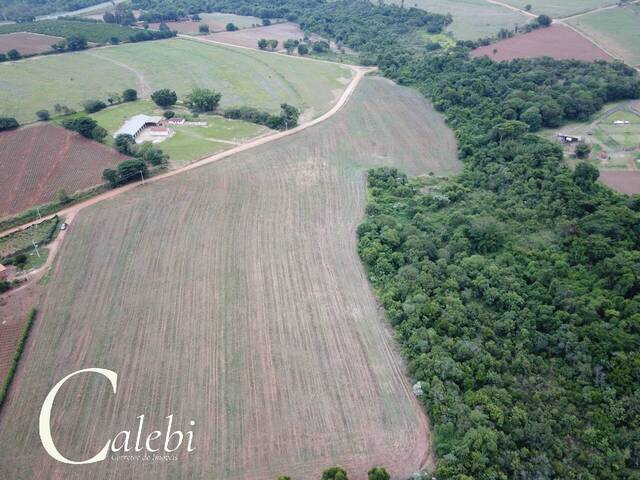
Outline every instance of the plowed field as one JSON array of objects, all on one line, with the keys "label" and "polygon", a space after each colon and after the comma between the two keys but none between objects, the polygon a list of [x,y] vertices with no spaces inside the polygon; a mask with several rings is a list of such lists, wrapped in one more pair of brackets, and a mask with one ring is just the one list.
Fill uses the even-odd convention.
[{"label": "plowed field", "polygon": [[67,194],[102,183],[101,176],[104,169],[114,167],[126,158],[110,148],[55,125],[47,124],[0,133],[0,211],[0,217],[16,213],[33,206],[56,200],[59,190],[64,189]]},{"label": "plowed field", "polygon": [[[367,469],[382,464],[396,476],[405,477],[432,460],[428,424],[412,393],[384,317],[371,290],[356,251],[356,226],[363,217],[366,200],[365,168],[376,165],[397,165],[412,174],[459,171],[454,138],[440,117],[419,94],[381,79],[365,79],[345,108],[329,120],[300,133],[130,192],[81,211],[72,223],[47,286],[47,291],[10,395],[0,417],[0,464],[7,478],[52,479],[274,479],[279,473],[306,479],[317,478],[325,467],[341,463],[355,480],[366,478]],[[180,452],[176,461],[129,461],[119,457],[89,466],[64,466],[45,455],[38,436],[38,413],[44,396],[59,379],[79,368],[106,367],[119,373],[118,394],[113,395],[102,380],[89,376],[70,383],[59,393],[54,407],[53,434],[57,447],[72,459],[88,458],[123,428],[135,429],[136,416],[145,413],[147,426],[161,428],[166,415],[174,413],[174,428],[189,429],[188,420],[194,419],[194,453]]]}]

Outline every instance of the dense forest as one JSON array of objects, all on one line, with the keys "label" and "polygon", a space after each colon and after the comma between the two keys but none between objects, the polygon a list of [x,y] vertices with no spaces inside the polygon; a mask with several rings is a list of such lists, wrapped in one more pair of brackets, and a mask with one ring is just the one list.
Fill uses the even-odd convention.
[{"label": "dense forest", "polygon": [[579,478],[583,479],[640,478],[640,199],[624,197],[597,183],[598,171],[589,164],[581,164],[573,172],[564,166],[560,147],[529,133],[542,125],[555,126],[568,119],[585,118],[606,102],[640,95],[640,84],[632,69],[625,66],[542,59],[497,64],[487,59],[470,61],[462,54],[424,58],[387,71],[398,80],[416,85],[444,112],[457,137],[465,167],[463,175],[436,187],[424,186],[392,169],[370,171],[368,217],[359,228],[359,251],[409,362],[411,375],[422,383],[425,403],[433,423],[438,457],[437,478]]},{"label": "dense forest", "polygon": [[68,12],[84,8],[101,3],[105,0],[48,0],[44,1],[40,0],[0,0],[0,19],[4,20],[21,21],[31,20],[35,16],[45,15],[53,13],[57,13]]},{"label": "dense forest", "polygon": [[625,65],[542,59],[497,64],[487,59],[469,60],[464,43],[448,51],[424,52],[408,49],[403,38],[417,30],[437,32],[452,20],[448,17],[356,0],[174,0],[166,1],[136,0],[135,5],[162,17],[215,10],[273,18],[282,17],[299,22],[303,28],[359,50],[365,62],[377,63],[386,76],[419,89],[443,112],[456,135],[465,167],[462,175],[434,186],[386,168],[369,172],[370,199],[366,219],[358,229],[359,251],[408,361],[411,375],[422,383],[425,403],[435,431],[439,479],[551,479],[640,479],[640,199],[621,196],[597,183],[598,171],[585,162],[572,171],[565,166],[560,147],[533,134],[540,127],[556,127],[569,120],[586,119],[606,102],[640,96],[638,74]]},{"label": "dense forest", "polygon": [[375,64],[380,54],[398,53],[411,47],[410,43],[406,41],[412,32],[420,30],[432,33],[440,33],[452,21],[451,16],[434,14],[415,8],[402,8],[392,5],[375,5],[367,0],[338,0],[334,1],[316,0],[170,0],[160,2],[156,0],[132,0],[133,8],[145,10],[144,18],[149,21],[171,20],[202,12],[223,12],[254,16],[262,18],[283,18],[298,23],[305,32],[312,32],[335,41],[358,51],[363,64]]}]

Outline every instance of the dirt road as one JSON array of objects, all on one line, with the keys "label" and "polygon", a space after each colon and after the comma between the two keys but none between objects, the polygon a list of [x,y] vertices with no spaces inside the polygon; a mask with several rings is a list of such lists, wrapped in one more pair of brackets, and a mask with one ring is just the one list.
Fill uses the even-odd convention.
[{"label": "dirt road", "polygon": [[327,120],[337,113],[347,102],[364,76],[368,73],[375,71],[375,68],[350,66],[355,75],[334,106],[328,111],[319,117],[289,130],[278,132],[249,142],[230,149],[205,158],[181,168],[151,178],[142,183],[133,183],[107,192],[71,206],[37,220],[12,228],[0,233],[0,238],[28,227],[45,219],[51,218],[56,214],[71,218],[84,208],[118,196],[133,189],[148,183],[154,183],[190,170],[201,167],[253,148],[297,133]]}]

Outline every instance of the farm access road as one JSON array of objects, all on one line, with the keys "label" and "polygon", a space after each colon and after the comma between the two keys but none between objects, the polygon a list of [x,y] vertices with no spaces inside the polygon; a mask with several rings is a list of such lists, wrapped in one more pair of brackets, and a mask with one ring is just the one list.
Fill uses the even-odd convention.
[{"label": "farm access road", "polygon": [[[265,136],[205,158],[185,166],[148,179],[141,183],[132,183],[106,192],[34,221],[12,228],[0,233],[0,238],[58,215],[65,218],[69,225],[76,214],[85,208],[116,197],[135,188],[161,181],[165,179],[224,159],[234,155],[297,133],[327,120],[333,116],[344,107],[364,76],[376,70],[376,67],[347,66],[354,71],[355,75],[333,107],[321,116],[290,129]],[[58,249],[67,231],[62,231],[56,239],[48,245],[49,251],[46,263],[38,269],[30,273],[28,281],[18,288],[22,289],[31,284],[40,277],[52,264]]]}]

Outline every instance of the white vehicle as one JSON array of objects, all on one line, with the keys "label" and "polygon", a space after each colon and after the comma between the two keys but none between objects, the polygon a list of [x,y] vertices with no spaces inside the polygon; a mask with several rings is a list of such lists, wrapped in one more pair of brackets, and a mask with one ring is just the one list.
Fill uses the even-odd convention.
[{"label": "white vehicle", "polygon": [[68,225],[67,223],[63,222],[61,225],[60,229],[63,231],[67,229]]}]

